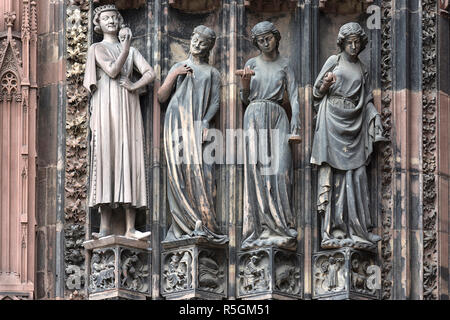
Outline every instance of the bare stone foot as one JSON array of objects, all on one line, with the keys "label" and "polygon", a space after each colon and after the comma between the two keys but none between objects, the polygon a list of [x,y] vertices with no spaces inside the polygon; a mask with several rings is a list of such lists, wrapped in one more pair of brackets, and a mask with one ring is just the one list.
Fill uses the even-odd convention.
[{"label": "bare stone foot", "polygon": [[150,231],[146,232],[142,232],[135,230],[130,230],[125,233],[125,237],[140,240],[146,240],[151,237],[151,233]]},{"label": "bare stone foot", "polygon": [[109,236],[107,235],[110,235],[105,232],[99,232],[97,233],[92,233],[92,238],[97,240],[104,237]]}]

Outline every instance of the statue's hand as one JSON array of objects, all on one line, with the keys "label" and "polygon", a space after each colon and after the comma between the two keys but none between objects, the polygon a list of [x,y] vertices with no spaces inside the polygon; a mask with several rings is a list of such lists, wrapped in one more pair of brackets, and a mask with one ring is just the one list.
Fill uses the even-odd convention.
[{"label": "statue's hand", "polygon": [[119,82],[121,86],[122,87],[126,89],[131,92],[135,91],[136,89],[133,82],[131,82],[128,78],[122,77]]},{"label": "statue's hand", "polygon": [[255,72],[247,66],[242,70],[238,70],[234,73],[237,75],[241,77],[241,85],[243,89],[249,89],[250,87],[251,77],[255,75]]},{"label": "statue's hand", "polygon": [[132,35],[131,29],[127,28],[124,28],[120,30],[119,35],[119,39],[122,45],[123,50],[127,51],[128,52],[130,48]]},{"label": "statue's hand", "polygon": [[179,67],[175,69],[175,72],[177,76],[179,75],[183,75],[191,73],[193,73],[193,72],[192,68],[185,64],[185,65]]},{"label": "statue's hand", "polygon": [[327,73],[326,73],[323,79],[323,83],[320,91],[325,92],[335,83],[336,83],[336,76],[334,73],[330,72],[329,72]]}]

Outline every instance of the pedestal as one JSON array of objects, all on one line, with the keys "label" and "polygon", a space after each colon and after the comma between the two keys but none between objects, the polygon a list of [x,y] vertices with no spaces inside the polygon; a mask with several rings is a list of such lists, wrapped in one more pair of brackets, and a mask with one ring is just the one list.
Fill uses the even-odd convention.
[{"label": "pedestal", "polygon": [[238,271],[237,276],[238,298],[249,300],[266,300],[270,299],[285,300],[301,299],[303,286],[302,281],[301,263],[302,259],[301,255],[291,251],[274,247],[263,247],[263,248],[247,251],[238,252]]},{"label": "pedestal", "polygon": [[89,251],[89,258],[88,277],[89,281],[88,288],[88,296],[89,300],[123,299],[130,300],[144,300],[151,296],[151,249],[148,241],[135,240],[121,236],[109,236],[96,240],[90,240],[83,243],[84,247]]},{"label": "pedestal", "polygon": [[351,248],[343,248],[341,249],[321,251],[313,255],[313,299],[326,300],[378,300],[380,296],[381,275],[380,268],[376,263],[376,252],[364,251]]},{"label": "pedestal", "polygon": [[196,237],[183,240],[167,242],[162,242],[163,249],[161,263],[161,295],[168,300],[203,299],[204,300],[219,300],[227,297],[228,259],[227,260],[228,244],[220,245],[208,242],[206,238],[200,237]]}]

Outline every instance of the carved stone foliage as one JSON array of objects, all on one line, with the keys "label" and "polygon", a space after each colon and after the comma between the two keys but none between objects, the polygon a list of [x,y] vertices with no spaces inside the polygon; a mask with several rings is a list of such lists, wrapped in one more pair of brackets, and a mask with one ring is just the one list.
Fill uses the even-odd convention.
[{"label": "carved stone foliage", "polygon": [[[195,243],[196,239],[190,239],[187,244],[178,247],[172,243],[170,248],[166,247],[162,254],[161,283],[161,293],[165,298],[169,300],[190,299],[194,298],[203,299],[220,299],[226,297],[227,293],[227,281],[228,267],[226,246],[220,246],[212,245],[206,242],[202,243]],[[163,246],[169,244],[163,242]]]},{"label": "carved stone foliage", "polygon": [[266,298],[285,299],[300,299],[302,295],[301,256],[291,251],[271,247],[261,248],[261,249],[238,253],[238,273],[237,275],[238,297],[245,299],[262,299]]},{"label": "carved stone foliage", "polygon": [[423,55],[422,59],[423,63],[422,81],[423,97],[423,124],[422,128],[423,146],[423,226],[424,230],[423,245],[424,250],[423,265],[423,269],[424,299],[433,300],[438,298],[438,264],[437,229],[438,225],[437,220],[437,153],[436,134],[437,130],[436,125],[437,119],[436,115],[437,89],[437,46],[436,42],[437,32],[437,5],[436,0],[422,0],[423,24]]},{"label": "carved stone foliage", "polygon": [[80,270],[84,275],[84,251],[81,244],[84,239],[84,225],[86,217],[87,171],[88,151],[87,147],[88,129],[88,102],[86,92],[82,85],[88,44],[89,0],[74,0],[69,2],[66,13],[67,17],[66,23],[67,55],[66,73],[67,85],[66,133],[65,192],[65,241],[66,245],[65,256],[66,279],[71,281],[66,281],[66,298],[73,299],[83,299],[84,282],[74,284],[74,270]]},{"label": "carved stone foliage", "polygon": [[72,291],[69,297],[71,299],[84,299],[81,289],[85,287],[85,272],[84,263],[85,259],[84,255],[83,240],[85,235],[84,226],[77,224],[70,224],[65,226],[64,230],[65,238],[65,254],[64,258],[65,268],[65,278],[66,288]]},{"label": "carved stone foliage", "polygon": [[120,253],[120,260],[119,264],[120,268],[120,283],[119,287],[129,290],[136,291],[142,293],[149,293],[150,276],[149,263],[148,258],[149,258],[148,254],[142,251],[126,248],[121,248]]},{"label": "carved stone foliage", "polygon": [[[382,226],[381,254],[382,260],[381,270],[382,274],[382,299],[390,299],[392,295],[392,255],[392,242],[393,238],[392,233],[393,206],[392,189],[393,167],[393,151],[391,142],[385,142],[380,153],[381,157],[381,191],[382,195],[381,200]],[[382,104],[381,115],[386,137],[391,141],[392,131],[392,107],[391,109],[392,96],[392,4],[391,0],[385,0],[381,1],[382,17],[381,48],[381,74]]]},{"label": "carved stone foliage", "polygon": [[360,251],[353,249],[348,248],[336,250],[319,252],[313,256],[313,299],[329,299],[333,300],[350,299],[378,299],[379,296],[380,270],[376,263],[376,254],[364,251]]}]

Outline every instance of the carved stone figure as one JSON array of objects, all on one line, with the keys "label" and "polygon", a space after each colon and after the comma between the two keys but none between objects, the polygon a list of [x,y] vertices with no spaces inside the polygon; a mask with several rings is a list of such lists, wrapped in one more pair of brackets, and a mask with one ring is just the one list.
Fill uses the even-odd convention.
[{"label": "carved stone figure", "polygon": [[93,292],[101,290],[110,289],[115,287],[115,258],[114,251],[109,249],[104,250],[100,249],[94,251],[91,261],[91,268],[89,288],[90,292]]},{"label": "carved stone figure", "polygon": [[242,289],[247,293],[261,289],[269,288],[268,270],[266,270],[268,266],[264,265],[260,266],[261,257],[257,254],[254,254],[249,257],[244,269],[240,275],[243,281]]},{"label": "carved stone figure", "polygon": [[[241,75],[241,99],[246,108],[243,124],[245,134],[244,157],[244,214],[242,250],[272,245],[292,249],[296,248],[297,240],[296,223],[292,208],[292,185],[293,177],[291,152],[289,142],[289,138],[291,134],[298,136],[300,128],[298,93],[298,88],[294,73],[287,59],[280,56],[278,49],[281,36],[279,32],[272,23],[266,21],[256,24],[251,32],[253,43],[262,53],[246,62],[244,70],[239,70],[235,73]],[[283,98],[286,92],[289,98],[292,114],[290,124],[286,111],[282,106]]]},{"label": "carved stone figure", "polygon": [[318,211],[322,220],[321,226],[322,248],[354,247],[364,249],[374,248],[376,244],[381,238],[371,232],[375,222],[370,212],[368,182],[366,169],[373,151],[375,142],[385,141],[380,116],[374,106],[367,69],[358,56],[368,43],[368,38],[360,25],[356,23],[348,23],[341,27],[337,42],[341,52],[329,57],[318,76],[313,89],[317,118],[314,140],[312,149],[311,162],[319,166],[318,190]]},{"label": "carved stone figure", "polygon": [[213,30],[203,25],[194,28],[191,40],[189,59],[176,63],[169,72],[167,77],[158,92],[158,100],[163,103],[170,99],[165,117],[164,128],[164,145],[167,164],[168,188],[168,197],[172,221],[165,240],[170,241],[200,236],[208,238],[212,242],[223,244],[228,241],[227,237],[221,234],[216,218],[213,200],[214,183],[212,173],[212,164],[204,162],[203,155],[203,149],[206,145],[207,132],[210,122],[219,109],[221,80],[218,70],[208,64],[209,54],[215,43],[216,36]]},{"label": "carved stone figure", "polygon": [[165,291],[170,292],[188,289],[192,286],[191,271],[192,273],[192,259],[190,251],[185,251],[176,253],[170,256],[170,261],[167,267],[167,270],[163,271],[163,276],[166,280],[165,287]]},{"label": "carved stone figure", "polygon": [[[124,208],[126,219],[126,229],[125,236],[143,240],[151,235],[148,231],[144,233],[135,230],[135,221],[136,209],[147,208],[147,196],[144,149],[144,129],[137,90],[149,84],[155,77],[154,71],[139,52],[130,45],[132,35],[130,29],[124,27],[120,33],[120,42],[118,38],[119,29],[123,24],[123,18],[114,5],[103,5],[94,10],[94,31],[103,35],[103,41],[94,44],[89,48],[84,82],[83,84],[91,94],[90,102],[91,156],[89,200],[89,206],[99,208],[101,219],[100,232],[92,236],[99,238],[112,234],[111,219],[112,212],[120,207]],[[133,70],[137,70],[142,76],[138,81],[133,83],[130,79]]]},{"label": "carved stone figure", "polygon": [[133,250],[129,249],[122,249],[121,254],[120,277],[120,283],[121,287],[126,289],[140,292],[144,293],[148,291],[149,287],[149,267],[147,262],[148,254],[143,254],[138,251]]}]

